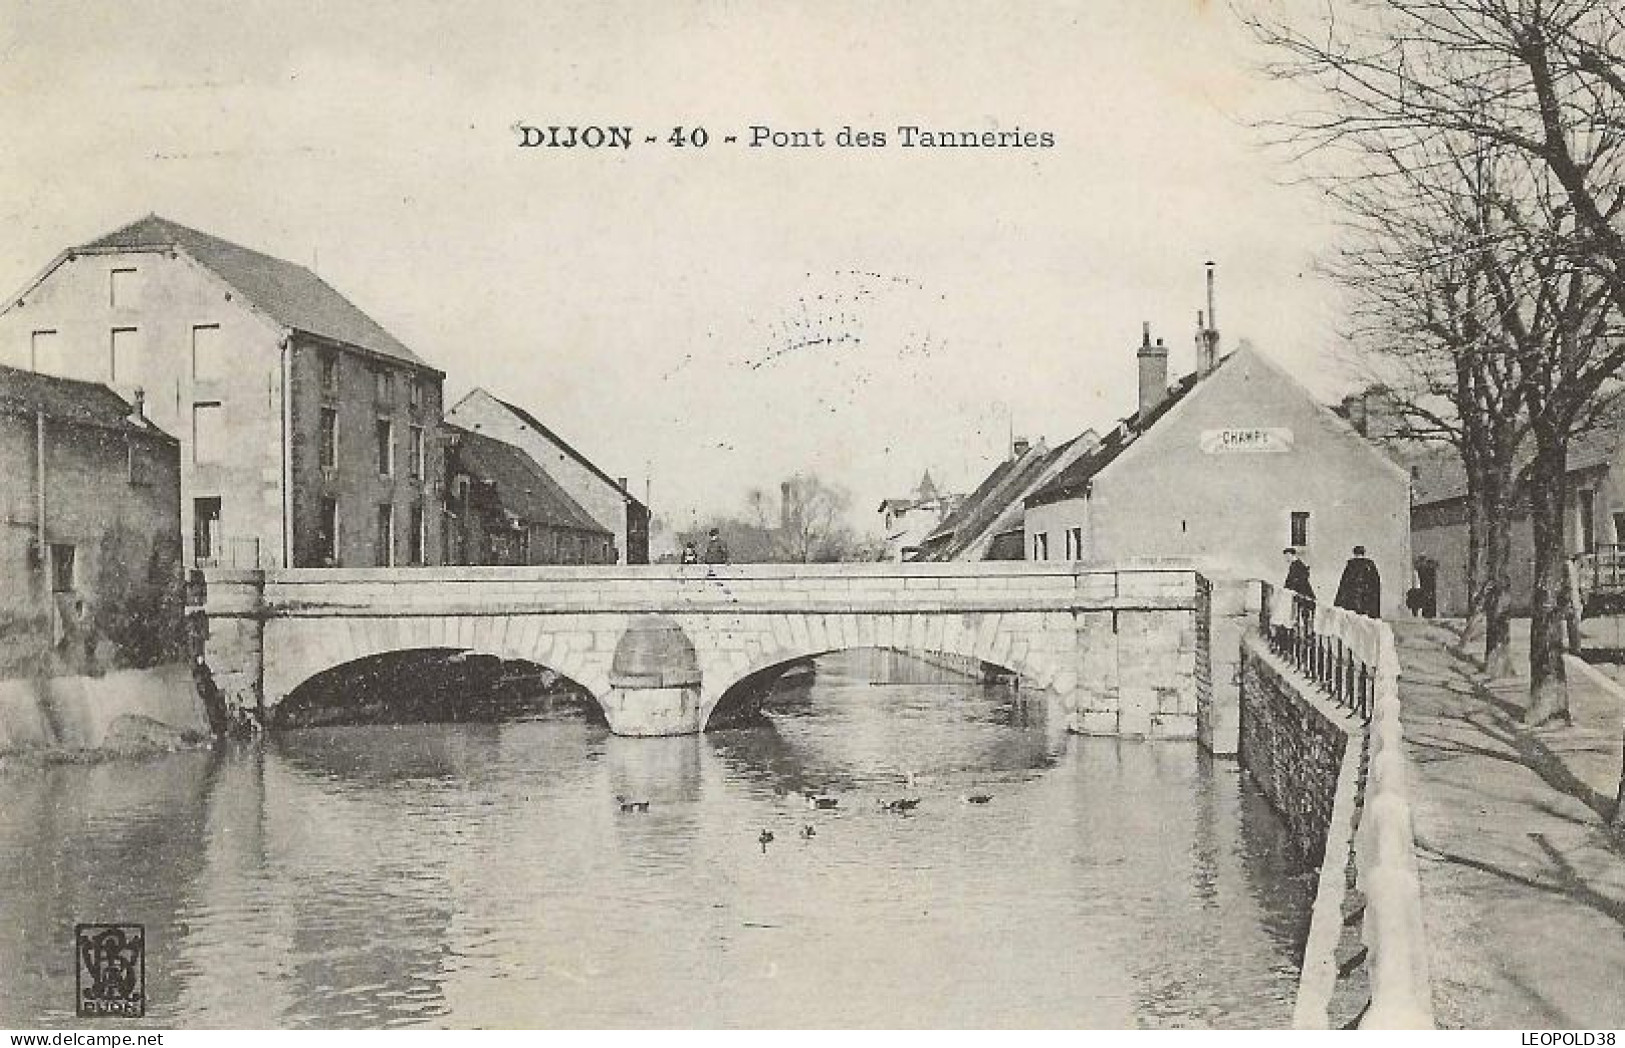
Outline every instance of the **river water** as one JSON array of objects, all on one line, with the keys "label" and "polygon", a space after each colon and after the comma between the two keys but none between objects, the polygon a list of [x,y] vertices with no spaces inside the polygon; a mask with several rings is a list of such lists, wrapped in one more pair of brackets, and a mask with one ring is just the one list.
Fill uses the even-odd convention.
[{"label": "river water", "polygon": [[[619,739],[578,713],[517,722],[305,729],[256,743],[139,762],[0,771],[0,1026],[73,1026],[75,922],[143,923],[150,1026],[812,1027],[1240,1027],[1287,1025],[1312,890],[1273,815],[1230,762],[1206,760],[1194,745],[1069,737],[1010,687],[982,685],[867,652],[821,659],[814,684],[783,685],[769,700],[770,725],[678,739]],[[839,798],[835,810],[810,808],[808,791]],[[919,799],[907,815],[881,810],[881,801]],[[616,797],[648,802],[647,812],[622,812]]]}]

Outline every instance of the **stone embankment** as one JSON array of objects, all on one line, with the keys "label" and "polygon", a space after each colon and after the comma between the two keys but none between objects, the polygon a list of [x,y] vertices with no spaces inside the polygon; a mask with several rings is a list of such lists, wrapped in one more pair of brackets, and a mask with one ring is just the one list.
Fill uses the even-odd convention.
[{"label": "stone embankment", "polygon": [[205,743],[215,731],[191,670],[185,663],[172,663],[150,668],[121,670],[98,676],[80,675],[0,680],[0,755],[9,760],[73,761],[110,756],[140,756]]},{"label": "stone embankment", "polygon": [[1262,630],[1250,631],[1241,641],[1240,760],[1286,823],[1301,856],[1320,871],[1293,1022],[1297,1027],[1430,1028],[1433,1023],[1426,943],[1411,822],[1407,761],[1399,716],[1398,663],[1391,633],[1385,625],[1323,608],[1316,614],[1316,635],[1334,638],[1346,660],[1364,668],[1370,681],[1368,708],[1351,697],[1336,703],[1328,689],[1270,648]]}]

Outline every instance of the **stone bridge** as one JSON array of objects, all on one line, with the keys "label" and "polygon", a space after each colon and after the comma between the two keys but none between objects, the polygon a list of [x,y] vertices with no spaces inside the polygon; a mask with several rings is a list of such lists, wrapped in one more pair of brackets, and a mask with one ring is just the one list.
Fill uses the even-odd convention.
[{"label": "stone bridge", "polygon": [[230,702],[267,714],[315,674],[373,655],[414,650],[456,650],[529,661],[565,675],[593,694],[617,734],[660,735],[700,732],[744,690],[735,686],[794,661],[841,649],[875,647],[970,657],[1019,674],[1023,687],[1059,702],[1073,731],[1191,739],[1209,702],[1209,583],[1187,567],[1107,567],[1063,563],[986,562],[982,563],[907,564],[211,570],[206,574],[206,660]]}]

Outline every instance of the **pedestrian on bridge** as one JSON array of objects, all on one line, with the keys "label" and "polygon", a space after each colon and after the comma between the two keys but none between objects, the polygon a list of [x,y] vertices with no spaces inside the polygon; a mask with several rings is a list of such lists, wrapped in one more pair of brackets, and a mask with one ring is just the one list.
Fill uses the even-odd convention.
[{"label": "pedestrian on bridge", "polygon": [[709,533],[705,554],[705,560],[707,564],[727,564],[729,560],[728,548],[722,539],[718,529],[712,528]]},{"label": "pedestrian on bridge", "polygon": [[1282,552],[1288,558],[1287,572],[1283,588],[1301,599],[1294,599],[1293,629],[1306,632],[1312,631],[1314,591],[1310,578],[1310,568],[1301,558],[1296,547],[1287,547]]},{"label": "pedestrian on bridge", "polygon": [[1379,570],[1373,561],[1367,557],[1365,546],[1356,544],[1345,566],[1333,605],[1372,618],[1381,618],[1381,586]]}]

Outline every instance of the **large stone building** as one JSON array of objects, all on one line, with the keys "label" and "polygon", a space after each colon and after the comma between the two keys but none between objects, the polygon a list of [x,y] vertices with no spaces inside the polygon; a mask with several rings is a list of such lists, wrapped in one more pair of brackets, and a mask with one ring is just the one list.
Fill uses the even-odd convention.
[{"label": "large stone building", "polygon": [[180,518],[180,467],[177,441],[107,387],[0,367],[0,544],[0,679],[91,672],[155,665],[183,654]]},{"label": "large stone building", "polygon": [[440,548],[441,454],[432,436],[441,418],[443,376],[314,273],[301,267],[153,215],[65,251],[0,310],[0,363],[46,374],[105,383],[128,398],[143,390],[150,418],[180,440],[181,530],[189,563],[241,566],[362,566],[437,562]]},{"label": "large stone building", "polygon": [[1311,566],[1318,596],[1330,600],[1352,546],[1363,545],[1380,568],[1386,614],[1401,614],[1411,573],[1408,473],[1259,352],[1245,347],[1219,360],[1215,331],[1198,333],[1198,368],[1169,388],[1166,347],[1145,335],[1139,348],[1139,408],[1083,456],[1026,499],[1024,528],[1029,559],[1126,561],[1138,557],[1178,558],[1216,577],[1254,577],[1279,582],[1284,573],[1282,548],[1297,546]]},{"label": "large stone building", "polygon": [[615,563],[615,535],[597,522],[520,448],[448,423],[442,427],[447,473],[445,564],[493,565],[574,565]]},{"label": "large stone building", "polygon": [[632,564],[649,563],[649,509],[629,492],[626,478],[614,479],[528,412],[477,387],[446,413],[446,422],[517,447],[543,468],[596,522],[614,535],[616,554],[613,562]]}]

